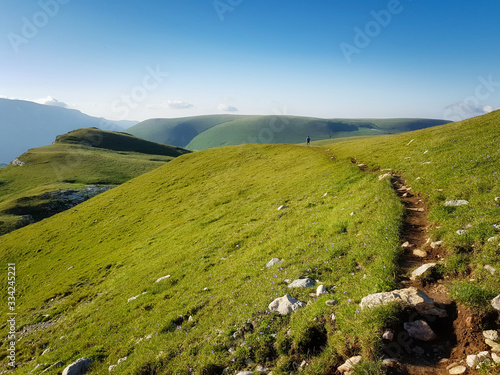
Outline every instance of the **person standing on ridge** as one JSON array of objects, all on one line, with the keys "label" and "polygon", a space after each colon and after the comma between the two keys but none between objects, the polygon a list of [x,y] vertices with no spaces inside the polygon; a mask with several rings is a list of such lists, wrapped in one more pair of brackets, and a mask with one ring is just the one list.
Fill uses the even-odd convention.
[{"label": "person standing on ridge", "polygon": [[308,148],[310,145],[310,138],[309,135],[306,139],[306,144]]}]

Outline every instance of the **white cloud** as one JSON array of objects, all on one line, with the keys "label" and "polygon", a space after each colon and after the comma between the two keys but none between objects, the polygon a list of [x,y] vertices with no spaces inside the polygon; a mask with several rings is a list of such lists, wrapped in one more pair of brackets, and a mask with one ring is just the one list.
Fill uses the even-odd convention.
[{"label": "white cloud", "polygon": [[39,99],[34,100],[34,102],[40,104],[53,106],[65,108],[69,108],[69,106],[65,103],[58,100],[50,96],[47,96],[47,97]]},{"label": "white cloud", "polygon": [[194,107],[192,104],[184,101],[178,100],[169,100],[159,104],[154,104],[148,105],[148,108],[153,109],[186,109]]},{"label": "white cloud", "polygon": [[463,102],[459,102],[445,107],[444,118],[454,121],[458,121],[477,116],[483,115],[492,111],[493,109],[490,105],[480,106],[469,103]]},{"label": "white cloud", "polygon": [[217,108],[219,111],[226,112],[237,112],[238,110],[237,108],[226,104],[220,103]]}]

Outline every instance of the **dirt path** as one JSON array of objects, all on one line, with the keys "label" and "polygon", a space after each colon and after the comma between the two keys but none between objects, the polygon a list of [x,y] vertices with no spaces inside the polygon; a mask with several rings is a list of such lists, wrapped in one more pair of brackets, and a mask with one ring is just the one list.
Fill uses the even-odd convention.
[{"label": "dirt path", "polygon": [[[457,307],[450,299],[445,283],[439,276],[422,280],[411,280],[410,275],[413,270],[426,263],[440,263],[445,259],[447,251],[441,244],[431,242],[429,232],[433,225],[427,220],[428,210],[425,203],[412,189],[399,174],[390,173],[391,183],[405,210],[400,239],[404,251],[399,261],[400,269],[398,280],[401,288],[415,287],[423,291],[434,300],[437,307],[446,310],[447,316],[443,318],[428,316],[420,316],[414,311],[408,309],[402,313],[400,326],[395,327],[395,337],[406,337],[406,340],[399,340],[397,356],[401,366],[395,373],[403,373],[409,375],[449,375],[447,368],[451,363],[463,361],[468,354],[476,353],[488,349],[483,340],[481,327],[483,323],[480,318],[476,316],[466,308],[461,306]],[[430,342],[424,342],[408,338],[403,327],[403,322],[424,318],[438,336],[437,340]],[[353,159],[360,169],[369,172],[378,172],[369,170],[365,164],[359,164]],[[476,370],[468,369],[467,374],[479,374]],[[386,350],[388,357],[396,353]]]}]

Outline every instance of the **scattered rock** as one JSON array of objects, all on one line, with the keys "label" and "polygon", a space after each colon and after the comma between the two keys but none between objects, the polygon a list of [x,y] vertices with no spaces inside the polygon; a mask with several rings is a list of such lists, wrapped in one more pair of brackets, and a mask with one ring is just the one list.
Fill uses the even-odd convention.
[{"label": "scattered rock", "polygon": [[498,363],[496,364],[500,363],[500,355],[496,354],[498,353],[492,352],[491,355],[491,357],[495,363]]},{"label": "scattered rock", "polygon": [[432,303],[427,303],[423,302],[425,303],[418,304],[415,308],[418,313],[422,315],[428,315],[437,316],[443,318],[447,316],[447,313],[445,309],[442,309],[437,307]]},{"label": "scattered rock", "polygon": [[488,240],[486,241],[490,242],[494,242],[498,240],[500,238],[497,236],[492,237],[488,238]]},{"label": "scattered rock", "polygon": [[398,368],[400,364],[399,363],[397,359],[391,358],[387,358],[382,361],[382,365],[386,368],[390,368],[395,369],[393,368]]},{"label": "scattered rock", "polygon": [[449,200],[451,201],[446,201],[444,205],[447,206],[456,207],[469,204],[470,203],[466,200]]},{"label": "scattered rock", "polygon": [[362,356],[355,356],[350,358],[345,362],[345,363],[337,368],[338,371],[343,374],[344,373],[350,373],[358,363],[362,360]]},{"label": "scattered rock", "polygon": [[305,278],[303,279],[297,279],[288,285],[289,288],[294,288],[303,287],[305,288],[314,287],[316,283],[316,281],[310,278]]},{"label": "scattered rock", "polygon": [[333,299],[332,300],[328,300],[325,302],[327,306],[333,306],[337,304],[337,301]]},{"label": "scattered rock", "polygon": [[413,249],[413,255],[420,258],[424,258],[427,257],[427,252],[423,250],[419,249],[415,249],[414,251]]},{"label": "scattered rock", "polygon": [[109,365],[108,371],[111,372],[115,370],[117,366],[118,365],[111,365],[110,367]]},{"label": "scattered rock", "polygon": [[436,266],[436,263],[428,263],[419,267],[413,271],[410,278],[411,280],[415,280],[420,276],[421,276],[428,270]]},{"label": "scattered rock", "polygon": [[136,299],[142,295],[148,294],[146,293],[148,292],[144,292],[140,294],[129,298],[128,301],[129,302],[130,302]]},{"label": "scattered rock", "polygon": [[21,161],[17,158],[15,158],[10,164],[14,166],[23,166],[27,163],[22,161]]},{"label": "scattered rock", "polygon": [[394,337],[394,332],[391,330],[387,330],[383,333],[382,338],[389,341],[393,341]]},{"label": "scattered rock", "polygon": [[269,372],[269,369],[260,365],[257,365],[255,369],[254,368],[254,372],[263,373],[265,373]]},{"label": "scattered rock", "polygon": [[494,201],[495,199],[495,202],[500,202],[500,197],[495,197]]},{"label": "scattered rock", "polygon": [[465,366],[461,365],[455,367],[453,367],[450,369],[449,370],[449,374],[455,375],[459,374],[463,374],[466,373],[467,369]]},{"label": "scattered rock", "polygon": [[484,268],[486,270],[492,275],[494,275],[496,271],[496,269],[490,265],[485,265]]},{"label": "scattered rock", "polygon": [[86,373],[89,371],[92,360],[86,357],[84,357],[79,359],[75,362],[66,367],[63,372],[62,375],[81,375]]},{"label": "scattered rock", "polygon": [[253,372],[251,371],[241,371],[236,374],[237,375],[253,375]]},{"label": "scattered rock", "polygon": [[278,258],[274,258],[272,259],[268,262],[266,263],[266,267],[269,268],[276,264],[277,264],[283,261],[283,260]]},{"label": "scattered rock", "polygon": [[168,275],[161,277],[156,280],[155,283],[158,283],[162,281],[171,277],[171,275]]},{"label": "scattered rock", "polygon": [[437,241],[435,242],[431,242],[430,246],[431,246],[432,249],[435,249],[441,246],[443,242],[444,241]]},{"label": "scattered rock", "polygon": [[497,330],[487,330],[482,332],[485,339],[487,339],[491,340],[495,342],[499,342],[500,340],[500,336]]},{"label": "scattered rock", "polygon": [[316,294],[318,296],[322,294],[326,294],[328,293],[325,286],[324,285],[320,285],[317,287]]},{"label": "scattered rock", "polygon": [[392,173],[386,173],[384,174],[379,176],[379,180],[381,180],[387,177],[392,177]]},{"label": "scattered rock", "polygon": [[474,368],[479,368],[483,363],[488,362],[490,357],[489,352],[485,351],[481,352],[476,355],[468,355],[466,359],[466,362],[469,367]]},{"label": "scattered rock", "polygon": [[282,205],[278,207],[278,210],[283,210],[288,208],[288,206],[284,205]]},{"label": "scattered rock", "polygon": [[425,321],[421,320],[419,320],[412,322],[404,322],[404,328],[408,333],[412,337],[424,341],[433,341],[438,337],[435,333]]},{"label": "scattered rock", "polygon": [[407,248],[411,247],[410,243],[407,241],[403,243],[402,246],[403,248]]},{"label": "scattered rock", "polygon": [[274,301],[270,303],[268,307],[270,311],[276,311],[283,315],[287,315],[294,312],[303,307],[307,304],[294,298],[287,294],[280,298],[275,299]]},{"label": "scattered rock", "polygon": [[119,364],[127,360],[128,358],[128,356],[118,359],[117,364]]},{"label": "scattered rock", "polygon": [[423,292],[414,287],[404,289],[396,290],[389,292],[384,292],[373,294],[367,296],[362,299],[360,304],[361,308],[369,308],[377,306],[386,304],[391,302],[400,301],[410,306],[414,307],[422,303],[426,303],[433,304],[434,300],[430,298]]},{"label": "scattered rock", "polygon": [[491,302],[491,306],[495,309],[499,311],[500,311],[500,295],[496,296]]},{"label": "scattered rock", "polygon": [[332,321],[336,321],[336,317],[335,313],[332,313],[331,317]]},{"label": "scattered rock", "polygon": [[489,346],[490,346],[492,351],[496,352],[500,352],[500,343],[498,343],[494,341],[489,339],[485,339],[485,343]]}]

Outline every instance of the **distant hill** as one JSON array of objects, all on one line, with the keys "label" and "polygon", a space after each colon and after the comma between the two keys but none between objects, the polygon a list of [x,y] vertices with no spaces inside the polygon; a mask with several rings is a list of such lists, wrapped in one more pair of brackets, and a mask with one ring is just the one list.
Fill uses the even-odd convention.
[{"label": "distant hill", "polygon": [[142,138],[195,150],[201,150],[221,146],[251,143],[289,143],[294,144],[304,142],[306,137],[310,136],[313,140],[317,140],[370,135],[393,134],[426,128],[444,124],[450,122],[444,120],[424,119],[323,119],[310,117],[288,116],[255,116],[233,115],[210,115],[193,117],[169,119],[153,119],[144,121],[129,128],[127,132]]},{"label": "distant hill", "polygon": [[162,165],[178,156],[190,152],[181,148],[160,144],[140,139],[125,133],[105,131],[94,128],[79,129],[57,137],[52,145],[31,149],[16,159],[17,165],[11,165],[0,169],[0,235],[21,225],[28,224],[31,219],[36,221],[70,207],[72,203],[58,192],[69,190],[78,203],[82,194],[86,200],[104,189],[88,189],[89,184],[107,187],[118,185]]},{"label": "distant hill", "polygon": [[51,143],[57,135],[80,128],[95,127],[110,130],[120,130],[133,125],[135,122],[125,121],[113,121],[89,116],[77,110],[38,104],[33,102],[20,100],[0,99],[0,163],[8,163],[30,148],[43,146]]}]

